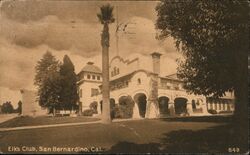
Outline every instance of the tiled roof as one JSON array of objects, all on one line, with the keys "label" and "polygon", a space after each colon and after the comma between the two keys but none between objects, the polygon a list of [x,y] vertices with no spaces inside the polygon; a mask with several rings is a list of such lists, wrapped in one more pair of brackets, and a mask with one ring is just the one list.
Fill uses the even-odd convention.
[{"label": "tiled roof", "polygon": [[94,64],[93,62],[88,62],[86,66],[85,65],[81,71],[87,72],[98,73],[102,73],[101,69],[95,65]]},{"label": "tiled roof", "polygon": [[165,77],[177,80],[179,80],[179,78],[178,78],[176,73],[174,74],[168,75]]}]

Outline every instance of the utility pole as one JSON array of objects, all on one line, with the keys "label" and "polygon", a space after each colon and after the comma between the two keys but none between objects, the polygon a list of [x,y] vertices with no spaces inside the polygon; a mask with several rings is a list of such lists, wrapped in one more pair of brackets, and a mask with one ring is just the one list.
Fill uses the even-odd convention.
[{"label": "utility pole", "polygon": [[119,27],[118,22],[119,24],[118,17],[118,7],[116,4],[116,31],[115,35],[116,39],[116,55],[119,56],[119,37],[118,33],[120,25]]}]

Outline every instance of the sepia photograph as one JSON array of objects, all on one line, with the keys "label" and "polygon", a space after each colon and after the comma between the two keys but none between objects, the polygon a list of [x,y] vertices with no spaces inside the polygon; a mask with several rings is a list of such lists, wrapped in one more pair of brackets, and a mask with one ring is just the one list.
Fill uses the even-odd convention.
[{"label": "sepia photograph", "polygon": [[0,0],[0,154],[181,154],[249,154],[249,122],[250,54],[249,50],[250,34],[249,30],[250,4],[249,0],[106,0]]}]

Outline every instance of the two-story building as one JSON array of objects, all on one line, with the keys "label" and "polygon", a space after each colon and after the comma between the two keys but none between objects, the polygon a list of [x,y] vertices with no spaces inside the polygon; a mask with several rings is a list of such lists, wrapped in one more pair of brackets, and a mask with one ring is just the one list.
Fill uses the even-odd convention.
[{"label": "two-story building", "polygon": [[[121,99],[127,97],[132,98],[135,103],[133,110],[133,118],[154,118],[163,116],[186,115],[192,116],[193,115],[209,115],[207,109],[214,109],[218,111],[229,110],[233,110],[233,96],[226,96],[225,102],[214,102],[213,100],[202,95],[196,95],[188,93],[182,86],[182,82],[175,74],[164,76],[160,75],[160,62],[161,54],[156,52],[151,54],[152,58],[151,62],[147,62],[152,64],[152,69],[144,63],[142,63],[138,57],[131,60],[125,60],[119,56],[114,57],[110,62],[110,97],[112,101],[119,106]],[[82,110],[88,109],[91,102],[98,102],[98,113],[100,114],[102,110],[102,98],[101,91],[102,77],[101,70],[91,62],[88,62],[87,64],[78,75],[79,79],[79,93]],[[217,110],[214,105],[219,106]]]}]

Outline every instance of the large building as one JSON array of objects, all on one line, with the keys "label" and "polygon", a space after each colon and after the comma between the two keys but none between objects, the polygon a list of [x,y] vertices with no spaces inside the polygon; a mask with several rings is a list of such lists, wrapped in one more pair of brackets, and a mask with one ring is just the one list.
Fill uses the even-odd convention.
[{"label": "large building", "polygon": [[[222,99],[216,101],[210,98],[200,95],[189,94],[182,86],[182,81],[177,78],[176,74],[164,76],[160,75],[160,62],[161,54],[156,52],[151,54],[152,58],[152,61],[147,63],[152,63],[153,68],[150,70],[148,66],[140,62],[139,57],[132,60],[125,60],[119,56],[114,57],[110,62],[110,100],[119,106],[120,100],[125,97],[132,98],[135,103],[133,109],[133,118],[154,118],[163,116],[186,115],[192,116],[197,115],[209,115],[208,110],[214,110],[218,112],[223,111],[233,111],[233,103],[234,97],[232,93],[226,93],[226,96]],[[101,70],[92,62],[88,62],[86,66],[82,69],[78,75],[79,80],[78,85],[79,96],[83,111],[89,108],[90,103],[94,102],[98,102],[98,113],[100,114],[102,110],[102,98],[101,91],[102,77]]]}]

